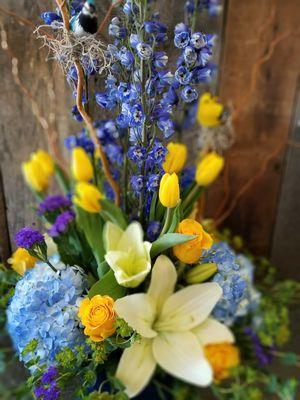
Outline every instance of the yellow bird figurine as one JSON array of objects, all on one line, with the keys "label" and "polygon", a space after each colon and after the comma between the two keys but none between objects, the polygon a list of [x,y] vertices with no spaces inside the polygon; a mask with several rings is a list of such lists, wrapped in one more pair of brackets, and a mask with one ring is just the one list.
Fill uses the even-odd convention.
[{"label": "yellow bird figurine", "polygon": [[210,92],[205,92],[200,98],[197,115],[198,122],[204,127],[214,127],[219,125],[223,122],[222,119],[224,107],[219,101],[217,97],[214,97]]}]

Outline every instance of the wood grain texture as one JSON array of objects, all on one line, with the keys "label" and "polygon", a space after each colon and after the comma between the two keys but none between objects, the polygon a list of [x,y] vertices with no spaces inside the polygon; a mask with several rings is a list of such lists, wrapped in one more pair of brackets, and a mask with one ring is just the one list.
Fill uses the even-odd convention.
[{"label": "wood grain texture", "polygon": [[[244,97],[249,96],[235,123],[236,143],[226,156],[229,167],[229,198],[231,202],[237,192],[250,178],[258,173],[264,160],[278,148],[278,154],[269,164],[265,172],[238,201],[237,205],[225,223],[247,240],[248,247],[257,253],[266,254],[269,250],[275,221],[285,147],[292,115],[296,84],[300,68],[300,49],[299,30],[300,2],[296,0],[254,0],[250,1],[228,0],[228,6],[225,39],[221,69],[220,94],[223,101],[236,107],[240,106]],[[250,84],[253,65],[268,52],[271,42],[287,31],[291,33],[276,46],[269,60],[260,66],[255,89],[250,97]],[[214,215],[216,208],[225,196],[221,178],[208,195],[208,215]],[[274,11],[274,19],[270,17],[274,6]],[[292,35],[291,32],[298,32],[298,36]]]}]

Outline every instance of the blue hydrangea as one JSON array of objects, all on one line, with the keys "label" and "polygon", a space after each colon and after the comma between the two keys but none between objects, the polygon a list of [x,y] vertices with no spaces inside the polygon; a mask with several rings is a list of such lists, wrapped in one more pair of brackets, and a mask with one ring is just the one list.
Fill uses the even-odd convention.
[{"label": "blue hydrangea", "polygon": [[234,252],[227,243],[221,242],[216,244],[208,251],[207,251],[202,260],[203,263],[212,262],[217,264],[218,270],[217,274],[213,277],[213,281],[219,284],[223,291],[223,294],[220,300],[217,304],[213,312],[214,316],[219,320],[229,326],[240,316],[241,316],[238,311],[244,305],[247,300],[247,295],[248,285],[247,281],[241,273],[236,254]]},{"label": "blue hydrangea", "polygon": [[77,345],[83,344],[85,339],[81,329],[79,327],[79,321],[77,317],[79,301],[86,287],[86,283],[80,271],[74,267],[67,267],[56,259],[55,268],[59,271],[59,275],[54,272],[44,263],[39,263],[32,269],[26,272],[23,278],[17,283],[14,295],[7,310],[7,329],[10,335],[21,360],[27,361],[33,357],[28,354],[23,357],[22,352],[27,345],[35,338],[38,342],[35,352],[35,356],[40,356],[40,364],[52,365],[56,354],[65,347],[73,348]]}]

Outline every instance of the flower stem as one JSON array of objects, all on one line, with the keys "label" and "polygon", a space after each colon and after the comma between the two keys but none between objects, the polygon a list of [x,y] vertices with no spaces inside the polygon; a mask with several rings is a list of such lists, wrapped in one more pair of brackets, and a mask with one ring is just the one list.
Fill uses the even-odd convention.
[{"label": "flower stem", "polygon": [[169,208],[166,209],[166,213],[165,222],[163,228],[160,234],[160,236],[164,235],[167,231],[169,227],[171,221],[172,213],[172,208],[167,207]]}]

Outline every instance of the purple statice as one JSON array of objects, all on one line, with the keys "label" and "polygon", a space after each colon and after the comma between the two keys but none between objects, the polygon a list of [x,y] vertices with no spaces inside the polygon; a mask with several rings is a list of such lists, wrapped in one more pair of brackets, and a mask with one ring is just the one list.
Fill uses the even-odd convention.
[{"label": "purple statice", "polygon": [[50,384],[54,382],[56,377],[58,376],[58,371],[56,367],[52,366],[50,366],[42,376],[41,379],[41,383],[44,384]]},{"label": "purple statice", "polygon": [[75,218],[75,214],[72,210],[67,210],[59,215],[56,219],[54,223],[51,227],[48,232],[51,237],[58,237],[60,234],[65,233],[68,228],[70,224]]},{"label": "purple statice", "polygon": [[158,238],[162,228],[161,223],[158,221],[150,221],[148,225],[146,233],[147,237],[150,242],[153,242]]},{"label": "purple statice", "polygon": [[265,367],[271,363],[273,358],[272,354],[272,350],[275,350],[271,347],[263,346],[258,336],[255,332],[251,327],[247,327],[243,329],[247,336],[248,335],[251,340],[253,347],[254,352],[257,359],[261,367]]},{"label": "purple statice", "polygon": [[40,400],[55,400],[59,399],[61,392],[60,388],[58,387],[56,383],[53,384],[48,387],[40,386],[39,385],[36,389],[35,387],[34,393],[37,399]]},{"label": "purple statice", "polygon": [[39,215],[43,215],[48,212],[55,212],[55,211],[64,209],[69,207],[73,204],[72,203],[68,198],[62,195],[49,195],[40,203],[39,204],[38,209],[38,213]]},{"label": "purple statice", "polygon": [[39,231],[27,226],[18,231],[15,236],[15,241],[18,247],[20,247],[28,250],[32,248],[33,246],[38,245],[44,244],[44,238],[42,234]]}]

